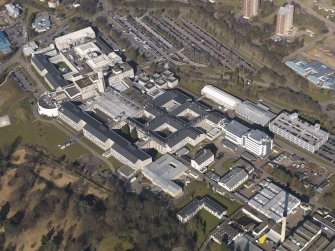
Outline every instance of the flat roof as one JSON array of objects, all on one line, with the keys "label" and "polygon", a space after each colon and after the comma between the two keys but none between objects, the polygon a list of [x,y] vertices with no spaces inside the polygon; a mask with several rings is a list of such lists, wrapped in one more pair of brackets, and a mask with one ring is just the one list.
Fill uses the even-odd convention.
[{"label": "flat roof", "polygon": [[235,120],[233,120],[225,126],[224,129],[229,132],[239,137],[241,137],[247,133],[247,132],[251,129],[246,126],[242,124]]},{"label": "flat roof", "polygon": [[285,202],[287,199],[287,214],[291,214],[293,210],[299,206],[301,202],[298,198],[271,182],[265,184],[264,187],[249,200],[248,205],[252,207],[262,213],[269,218],[271,218],[277,222],[281,222],[284,211]]},{"label": "flat roof", "polygon": [[299,118],[297,113],[290,114],[284,111],[275,118],[270,124],[284,130],[289,134],[302,140],[312,145],[316,145],[326,137],[330,134],[320,128],[313,125],[308,122],[303,120]]},{"label": "flat roof", "polygon": [[188,168],[181,162],[177,160],[169,154],[165,154],[155,161],[143,168],[142,173],[146,176],[150,177],[153,183],[157,185],[163,189],[168,191],[172,194],[178,193],[178,192],[182,188],[173,181],[181,176]]},{"label": "flat roof", "polygon": [[237,114],[238,114],[250,121],[257,124],[263,125],[263,126],[269,123],[272,119],[276,117],[276,115],[261,105],[257,105],[249,101],[245,101],[239,104],[238,104],[235,110]]}]

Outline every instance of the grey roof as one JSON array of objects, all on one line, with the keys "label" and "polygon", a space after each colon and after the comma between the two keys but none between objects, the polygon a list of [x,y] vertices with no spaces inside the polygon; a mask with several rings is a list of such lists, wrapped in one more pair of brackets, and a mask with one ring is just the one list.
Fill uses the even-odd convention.
[{"label": "grey roof", "polygon": [[152,101],[153,105],[154,105],[157,107],[161,107],[170,101],[173,100],[178,103],[181,104],[186,102],[186,101],[191,98],[178,91],[174,90],[164,92],[162,95],[160,95]]},{"label": "grey roof", "polygon": [[226,214],[227,210],[221,205],[217,202],[215,201],[211,198],[207,196],[206,196],[201,199],[202,200],[196,199],[195,199],[188,204],[177,213],[177,215],[183,218],[186,218],[194,215],[199,209],[199,207],[202,208],[209,209],[214,212],[218,215]]},{"label": "grey roof", "polygon": [[257,124],[264,126],[268,124],[276,115],[267,109],[262,105],[257,105],[249,101],[245,101],[239,104],[238,104],[235,110],[237,114],[238,114],[250,121]]},{"label": "grey roof", "polygon": [[193,160],[199,165],[200,165],[204,162],[208,160],[210,158],[214,156],[214,155],[211,150],[207,149],[203,149],[199,151],[192,159]]},{"label": "grey roof", "polygon": [[252,129],[249,133],[249,138],[254,139],[256,141],[265,141],[270,140],[270,137],[264,132],[258,129]]},{"label": "grey roof", "polygon": [[60,111],[68,117],[77,123],[81,120],[85,121],[84,129],[91,133],[101,141],[105,142],[109,139],[113,141],[112,149],[116,151],[126,157],[132,162],[135,163],[139,160],[145,160],[151,157],[143,151],[139,149],[134,146],[128,141],[114,131],[109,130],[98,121],[88,114],[80,109],[71,102],[65,102],[61,104]]},{"label": "grey roof", "polygon": [[55,89],[59,87],[59,86],[64,87],[68,85],[68,82],[63,78],[61,74],[53,64],[48,60],[47,56],[46,56],[42,54],[34,54],[31,59],[36,66],[40,71],[46,70],[48,72],[45,77]]},{"label": "grey roof", "polygon": [[248,175],[244,169],[237,167],[234,168],[221,178],[219,182],[223,184],[229,188],[232,189],[238,182],[246,177],[248,177]]},{"label": "grey roof", "polygon": [[142,171],[145,176],[149,176],[153,183],[154,183],[163,189],[168,191],[172,194],[177,193],[183,189],[172,180],[176,179],[183,173],[187,170],[187,167],[181,162],[177,160],[169,154],[165,154],[157,160],[148,165],[144,167]]},{"label": "grey roof", "polygon": [[241,137],[249,131],[249,128],[246,126],[240,123],[235,120],[233,120],[225,126],[224,129],[229,132],[239,137]]}]

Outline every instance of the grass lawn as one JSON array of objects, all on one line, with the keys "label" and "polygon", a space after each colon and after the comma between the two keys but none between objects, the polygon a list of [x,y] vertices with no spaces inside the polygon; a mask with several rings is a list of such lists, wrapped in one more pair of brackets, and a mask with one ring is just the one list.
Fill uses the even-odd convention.
[{"label": "grass lawn", "polygon": [[13,142],[15,138],[21,136],[22,140],[21,144],[37,144],[41,146],[45,147],[50,151],[57,156],[66,155],[68,160],[73,160],[84,154],[89,154],[89,152],[78,144],[74,144],[70,146],[63,151],[57,145],[62,143],[69,138],[69,137],[55,127],[51,124],[41,122],[35,120],[31,112],[30,104],[27,99],[25,100],[13,109],[12,118],[12,123],[9,127],[0,128],[1,139],[0,144],[1,147],[7,146]]},{"label": "grass lawn", "polygon": [[134,247],[129,242],[122,240],[121,241],[118,237],[112,236],[111,236],[102,240],[99,245],[97,249],[97,251],[107,251],[126,250],[131,249]]},{"label": "grass lawn", "polygon": [[187,197],[176,207],[179,209],[183,207],[195,198],[198,197],[202,197],[206,195],[208,195],[219,202],[220,203],[227,208],[228,213],[228,217],[230,215],[237,210],[240,206],[239,202],[233,201],[227,197],[218,194],[213,192],[211,188],[206,183],[197,181],[191,181],[193,182],[189,183],[185,189],[185,194],[187,194]]},{"label": "grass lawn", "polygon": [[229,251],[233,249],[230,248],[225,244],[224,243],[220,245],[217,243],[213,241],[211,241],[211,243],[210,241],[208,245],[207,248],[208,246],[208,251]]},{"label": "grass lawn", "polygon": [[203,209],[199,212],[199,215],[203,222],[204,222],[205,228],[200,224],[197,225],[197,232],[198,238],[198,242],[200,245],[209,233],[211,231],[223,221],[221,220],[220,220],[207,211]]},{"label": "grass lawn", "polygon": [[231,169],[230,168],[232,165],[236,160],[237,159],[231,158],[228,159],[223,161],[222,163],[222,167],[226,173],[227,172]]}]

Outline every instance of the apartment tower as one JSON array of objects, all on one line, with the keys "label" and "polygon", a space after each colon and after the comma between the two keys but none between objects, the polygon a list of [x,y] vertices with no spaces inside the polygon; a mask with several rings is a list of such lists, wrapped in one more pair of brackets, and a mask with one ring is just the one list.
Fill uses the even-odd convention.
[{"label": "apartment tower", "polygon": [[244,18],[248,19],[252,17],[257,15],[259,10],[259,8],[260,0],[243,0],[243,14]]},{"label": "apartment tower", "polygon": [[293,26],[293,19],[294,9],[294,5],[288,4],[285,6],[280,8],[277,15],[276,34],[280,36],[283,36],[288,35],[290,30]]}]

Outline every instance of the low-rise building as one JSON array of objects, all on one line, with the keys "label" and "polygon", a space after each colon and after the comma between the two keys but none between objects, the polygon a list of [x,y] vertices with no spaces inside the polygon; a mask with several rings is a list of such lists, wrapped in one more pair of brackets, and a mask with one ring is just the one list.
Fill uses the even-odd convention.
[{"label": "low-rise building", "polygon": [[241,235],[240,231],[236,228],[232,226],[226,221],[225,221],[222,223],[212,232],[211,237],[214,241],[221,245],[223,243],[230,245],[233,242],[239,237],[241,236]]},{"label": "low-rise building", "polygon": [[235,190],[245,182],[248,180],[248,174],[244,169],[239,167],[235,167],[221,178],[218,183],[221,186],[230,192]]},{"label": "low-rise building", "polygon": [[314,153],[317,150],[328,140],[329,133],[321,129],[319,124],[312,125],[306,121],[299,118],[297,113],[290,114],[286,112],[282,112],[281,114],[277,116],[274,120],[269,123],[269,129],[274,133],[307,150]]},{"label": "low-rise building", "polygon": [[201,199],[195,199],[191,202],[188,204],[177,213],[177,217],[180,222],[185,223],[198,213],[201,209],[205,209],[206,210],[219,219],[223,219],[224,215],[228,214],[227,213],[227,210],[221,205],[217,202],[215,201],[211,198],[207,196],[206,196]]},{"label": "low-rise building", "polygon": [[5,7],[8,13],[8,15],[14,18],[16,18],[20,15],[20,11],[19,8],[12,3],[9,3],[5,5]]},{"label": "low-rise building", "polygon": [[51,8],[57,8],[58,7],[60,3],[59,0],[48,0],[48,7]]},{"label": "low-rise building", "polygon": [[301,202],[300,199],[281,188],[272,182],[264,181],[262,189],[257,193],[249,200],[248,205],[263,214],[269,218],[273,219],[277,223],[282,221],[284,211],[286,208],[287,215],[293,214],[296,208],[300,206]]},{"label": "low-rise building", "polygon": [[159,187],[163,191],[169,195],[173,197],[177,197],[181,196],[183,192],[181,186],[174,182],[182,176],[187,174],[185,172],[188,168],[181,162],[177,160],[169,154],[166,154],[161,157],[155,161],[143,168],[142,172],[144,176],[148,179],[155,185]]},{"label": "low-rise building", "polygon": [[229,109],[233,109],[233,111],[240,102],[241,104],[241,100],[228,93],[225,92],[214,86],[210,85],[206,85],[201,91],[201,95],[203,95],[207,98],[213,101],[221,106],[223,106],[223,108]]},{"label": "low-rise building", "polygon": [[213,163],[215,159],[215,157],[212,151],[208,149],[201,149],[191,160],[191,166],[199,171],[206,170],[206,167]]},{"label": "low-rise building", "polygon": [[51,25],[50,16],[46,15],[44,16],[40,16],[36,17],[32,24],[32,28],[38,33],[41,33],[46,31],[50,29],[51,27]]},{"label": "low-rise building", "polygon": [[249,101],[242,101],[244,102],[238,104],[235,110],[236,113],[241,117],[246,120],[251,122],[252,123],[258,124],[262,126],[266,126],[272,119],[276,117],[276,115],[269,110],[269,108],[261,104],[255,104]]}]

